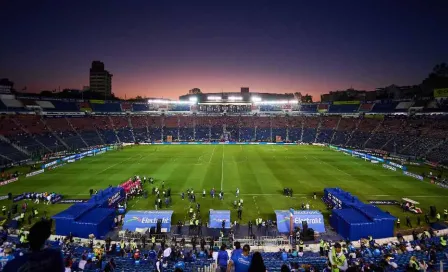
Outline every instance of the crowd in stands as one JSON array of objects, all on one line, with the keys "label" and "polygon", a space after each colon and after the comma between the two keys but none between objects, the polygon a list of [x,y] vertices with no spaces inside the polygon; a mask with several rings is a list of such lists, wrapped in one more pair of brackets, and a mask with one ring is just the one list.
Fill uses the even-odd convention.
[{"label": "crowd in stands", "polygon": [[276,252],[252,252],[249,245],[242,246],[237,241],[228,248],[225,243],[219,248],[201,241],[198,248],[197,243],[185,244],[184,238],[180,241],[174,238],[168,241],[165,237],[156,241],[155,236],[143,236],[138,239],[113,241],[108,237],[104,243],[95,242],[93,237],[85,244],[70,236],[49,240],[52,221],[42,220],[34,224],[28,233],[20,232],[18,237],[10,235],[4,230],[0,230],[0,268],[7,272],[12,271],[66,271],[167,271],[196,271],[200,268],[209,268],[204,271],[214,271],[218,267],[222,271],[249,272],[268,271],[321,271],[328,272],[337,270],[347,271],[438,271],[441,261],[446,268],[448,253],[447,236],[437,236],[433,231],[413,232],[413,238],[407,241],[398,233],[396,241],[380,244],[371,237],[360,240],[360,247],[356,247],[349,241],[333,242],[320,240],[320,252],[312,252],[302,243],[292,246],[288,249],[283,248]]},{"label": "crowd in stands", "polygon": [[282,141],[312,143],[317,142],[362,149],[366,148],[382,150],[391,153],[427,159],[436,162],[442,162],[448,158],[444,155],[448,152],[448,118],[443,115],[423,115],[407,116],[403,115],[383,116],[368,115],[357,117],[335,116],[201,116],[189,115],[145,116],[108,116],[47,118],[34,115],[26,116],[19,115],[15,116],[0,116],[1,147],[2,162],[17,161],[28,158],[34,154],[45,154],[69,149],[74,150],[100,145],[126,142],[186,141]]}]

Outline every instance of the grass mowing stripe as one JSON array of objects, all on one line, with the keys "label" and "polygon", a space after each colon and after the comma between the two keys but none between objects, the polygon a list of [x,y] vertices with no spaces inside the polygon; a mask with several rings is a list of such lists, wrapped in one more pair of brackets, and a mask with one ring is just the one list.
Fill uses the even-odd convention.
[{"label": "grass mowing stripe", "polygon": [[[173,205],[165,209],[174,210],[172,221],[184,220],[190,203],[186,200],[181,200],[179,193],[187,188],[192,188],[198,193],[205,189],[207,194],[205,198],[198,194],[197,200],[201,205],[201,219],[207,222],[209,209],[231,210],[232,221],[236,219],[236,211],[233,207],[234,193],[237,186],[241,191],[241,198],[245,200],[242,225],[259,217],[266,219],[275,219],[274,210],[279,209],[283,210],[291,208],[298,209],[302,203],[309,203],[312,208],[323,212],[327,223],[331,211],[327,211],[322,201],[312,199],[313,191],[321,195],[325,187],[340,187],[359,197],[362,201],[373,200],[399,200],[403,197],[414,198],[422,204],[416,205],[428,213],[430,204],[442,209],[447,205],[448,191],[427,182],[422,182],[395,172],[391,172],[383,167],[324,148],[309,146],[269,146],[237,146],[174,145],[170,146],[136,146],[117,151],[108,152],[100,156],[91,157],[42,174],[28,178],[21,178],[16,182],[0,187],[4,194],[13,193],[52,191],[63,194],[67,198],[88,198],[88,190],[106,188],[109,184],[116,185],[135,175],[155,177],[156,181],[154,185],[146,183],[145,188],[151,192],[152,186],[160,186],[162,179],[173,191]],[[128,206],[136,210],[154,210],[154,196],[150,195],[147,199],[139,198],[129,201]],[[406,215],[415,223],[417,215],[408,214],[403,214],[399,206],[380,206],[385,210],[405,221]],[[48,205],[38,204],[39,213],[46,211],[50,216],[70,206],[66,204]],[[226,184],[225,197],[223,201],[211,198],[209,193],[211,188],[224,188],[224,177]],[[282,196],[283,187],[293,188],[294,198]],[[11,201],[3,200],[0,205],[12,205]],[[213,154],[219,152],[219,148],[223,148],[221,156]]]},{"label": "grass mowing stripe", "polygon": [[221,191],[223,191],[223,187],[224,173],[224,145],[222,146],[223,148],[222,147],[223,151],[222,154],[221,167]]}]

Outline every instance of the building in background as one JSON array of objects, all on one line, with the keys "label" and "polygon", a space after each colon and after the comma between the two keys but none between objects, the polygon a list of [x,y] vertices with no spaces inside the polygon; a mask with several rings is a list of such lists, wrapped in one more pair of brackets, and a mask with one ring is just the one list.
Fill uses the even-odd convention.
[{"label": "building in background", "polygon": [[14,83],[8,79],[7,78],[4,78],[0,79],[0,94],[11,94],[13,91]]},{"label": "building in background", "polygon": [[242,103],[249,103],[255,100],[252,98],[261,99],[258,101],[264,101],[291,100],[296,100],[296,99],[293,93],[286,93],[282,94],[278,93],[269,93],[249,92],[249,87],[242,87],[239,92],[229,92],[213,93],[193,92],[193,90],[200,90],[196,88],[191,90],[185,95],[179,96],[179,100],[184,101],[190,101],[190,98],[194,97],[195,101],[202,102],[212,101],[216,102],[219,101],[223,102]]},{"label": "building in background", "polygon": [[104,63],[99,61],[93,61],[90,70],[90,79],[89,77],[90,86],[89,86],[91,91],[104,94],[104,96],[111,96],[112,90],[112,77],[113,75],[106,70],[105,69]]},{"label": "building in background", "polygon": [[327,94],[322,94],[321,97],[321,102],[345,101],[371,101],[376,99],[376,95],[375,91],[356,90],[352,88],[348,88],[350,89],[344,90],[332,91]]}]

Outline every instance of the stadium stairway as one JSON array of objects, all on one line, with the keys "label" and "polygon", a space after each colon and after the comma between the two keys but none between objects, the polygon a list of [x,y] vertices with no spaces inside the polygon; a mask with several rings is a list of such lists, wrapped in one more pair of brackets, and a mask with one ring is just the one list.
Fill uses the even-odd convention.
[{"label": "stadium stairway", "polygon": [[118,135],[117,129],[116,129],[113,121],[111,116],[108,116],[109,121],[111,125],[113,132],[114,132],[118,143],[121,144],[121,141]]},{"label": "stadium stairway", "polygon": [[11,119],[16,125],[18,127],[24,132],[28,135],[29,135],[29,140],[31,141],[35,140],[34,141],[42,147],[46,149],[47,151],[51,153],[53,151],[50,148],[45,145],[35,137],[34,136],[30,131],[23,126],[19,121],[14,118],[11,118]]},{"label": "stadium stairway", "polygon": [[75,128],[71,122],[70,123],[69,119],[66,119],[68,123],[72,129],[77,135],[85,145],[87,148],[89,145],[87,143],[80,134]]},{"label": "stadium stairway", "polygon": [[0,141],[1,141],[7,144],[12,146],[13,147],[17,150],[26,155],[26,156],[30,156],[30,153],[24,148],[12,142],[7,138],[4,136],[0,134]]},{"label": "stadium stairway", "polygon": [[56,132],[55,134],[55,131],[46,123],[44,118],[41,118],[41,121],[45,126],[58,141],[63,144],[66,149],[70,149],[66,142],[62,140]]},{"label": "stadium stairway", "polygon": [[127,119],[129,126],[131,135],[134,143],[136,142],[136,139],[134,133],[134,129],[132,123],[130,114],[129,116],[128,114]]}]

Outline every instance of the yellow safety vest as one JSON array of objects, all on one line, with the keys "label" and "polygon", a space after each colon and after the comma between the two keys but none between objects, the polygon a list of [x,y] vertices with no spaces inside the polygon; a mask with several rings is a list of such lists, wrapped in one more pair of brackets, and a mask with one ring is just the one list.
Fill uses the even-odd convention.
[{"label": "yellow safety vest", "polygon": [[447,241],[446,240],[442,235],[440,238],[440,244],[445,247],[447,246]]},{"label": "yellow safety vest", "polygon": [[438,212],[436,216],[438,220],[439,218],[440,220],[440,214]]},{"label": "yellow safety vest", "polygon": [[420,269],[418,268],[420,267],[418,263],[412,260],[410,260],[410,266],[409,264],[410,268]]},{"label": "yellow safety vest", "polygon": [[[346,258],[344,254],[340,254],[342,255],[338,257],[336,254],[336,253],[335,249],[332,249],[332,260],[335,265],[339,266],[343,266],[345,262]],[[332,272],[339,272],[339,268],[332,268]]]},{"label": "yellow safety vest", "polygon": [[322,240],[320,240],[320,247],[323,248],[324,248],[324,241]]},{"label": "yellow safety vest", "polygon": [[446,209],[444,209],[444,214],[447,215],[448,215],[448,210]]}]

